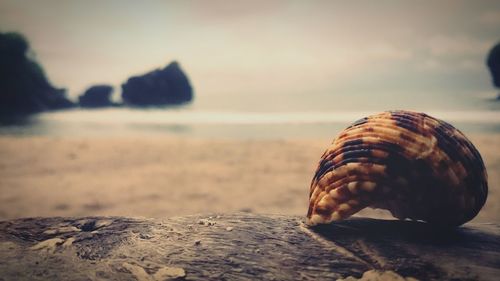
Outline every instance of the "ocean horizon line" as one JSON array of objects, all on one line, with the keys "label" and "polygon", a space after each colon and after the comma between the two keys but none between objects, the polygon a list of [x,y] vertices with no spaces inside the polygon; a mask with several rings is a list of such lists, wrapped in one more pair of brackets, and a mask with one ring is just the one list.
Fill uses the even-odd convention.
[{"label": "ocean horizon line", "polygon": [[[95,123],[122,124],[127,123],[142,124],[187,125],[243,125],[247,124],[251,125],[310,124],[339,123],[348,123],[367,116],[377,113],[381,111],[350,111],[322,112],[302,111],[279,112],[233,111],[214,111],[171,109],[120,109],[114,108],[112,109],[94,109],[90,110],[84,109],[50,112],[40,114],[35,118],[39,121],[50,121]],[[500,124],[500,111],[460,110],[462,111],[426,111],[425,113],[436,118],[449,122],[495,124]]]}]

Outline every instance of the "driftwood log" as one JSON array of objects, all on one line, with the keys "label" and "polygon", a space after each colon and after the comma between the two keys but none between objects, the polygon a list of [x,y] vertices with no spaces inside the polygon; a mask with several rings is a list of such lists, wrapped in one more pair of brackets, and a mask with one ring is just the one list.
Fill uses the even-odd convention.
[{"label": "driftwood log", "polygon": [[376,278],[399,280],[499,280],[500,272],[500,226],[491,224],[469,224],[453,230],[435,229],[424,223],[368,219],[354,219],[313,228],[305,227],[300,217],[271,215],[235,214],[231,215],[193,216],[157,219],[110,217],[60,218],[29,218],[0,222],[0,280],[171,280],[333,280],[345,278],[352,280]]}]

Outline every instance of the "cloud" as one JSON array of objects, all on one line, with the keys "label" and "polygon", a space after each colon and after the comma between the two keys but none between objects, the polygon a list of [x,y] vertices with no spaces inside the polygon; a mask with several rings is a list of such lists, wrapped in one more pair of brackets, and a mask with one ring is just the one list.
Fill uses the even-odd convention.
[{"label": "cloud", "polygon": [[429,39],[427,46],[428,50],[432,56],[460,56],[481,55],[485,54],[490,46],[488,42],[478,40],[473,38],[465,37],[438,36],[434,36]]},{"label": "cloud", "polygon": [[386,43],[375,43],[371,46],[363,49],[359,52],[363,53],[366,58],[370,60],[386,60],[395,61],[406,60],[410,59],[413,55],[412,50],[405,48],[400,48],[394,45]]},{"label": "cloud", "polygon": [[418,48],[418,53],[415,57],[414,63],[417,70],[423,71],[442,72],[440,73],[462,71],[480,71],[485,68],[484,63],[486,54],[491,46],[491,42],[473,37],[470,33],[468,36],[446,36],[442,35],[432,36]]},{"label": "cloud", "polygon": [[480,70],[485,68],[482,60],[469,59],[465,58],[451,59],[453,60],[448,59],[432,57],[428,57],[426,58],[418,59],[414,61],[416,69],[421,71],[444,72],[469,71],[475,71]]},{"label": "cloud", "polygon": [[500,25],[500,11],[496,10],[497,11],[487,11],[480,15],[479,20],[480,23],[490,25],[497,27]]},{"label": "cloud", "polygon": [[255,18],[268,16],[279,11],[287,8],[290,4],[290,2],[284,1],[275,1],[253,0],[254,1],[236,0],[229,1],[221,0],[213,0],[211,1],[206,1],[192,2],[190,5],[190,10],[194,13],[195,17],[205,22],[218,21],[234,21],[239,19],[252,17]]}]

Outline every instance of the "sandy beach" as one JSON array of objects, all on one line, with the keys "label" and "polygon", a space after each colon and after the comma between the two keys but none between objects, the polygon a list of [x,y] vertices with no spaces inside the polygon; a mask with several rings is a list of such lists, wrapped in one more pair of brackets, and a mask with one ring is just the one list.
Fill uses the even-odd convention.
[{"label": "sandy beach", "polygon": [[[309,184],[317,162],[331,139],[257,140],[233,140],[192,139],[169,137],[93,137],[89,138],[73,137],[17,137],[1,136],[0,141],[0,220],[40,216],[70,216],[113,215],[143,217],[164,217],[203,213],[224,213],[243,212],[306,215]],[[498,148],[500,133],[469,136],[486,161],[489,178],[489,196],[486,205],[474,221],[479,222],[500,222],[500,152]],[[360,215],[377,216],[387,216],[386,212],[366,210]]]}]

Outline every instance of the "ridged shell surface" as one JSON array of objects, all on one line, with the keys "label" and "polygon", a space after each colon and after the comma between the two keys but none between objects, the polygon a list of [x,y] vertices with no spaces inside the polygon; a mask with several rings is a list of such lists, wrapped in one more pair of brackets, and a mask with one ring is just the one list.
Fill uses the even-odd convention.
[{"label": "ridged shell surface", "polygon": [[358,120],[339,134],[322,156],[310,187],[309,204],[307,223],[312,225],[345,219],[366,207],[387,209],[398,219],[420,220],[444,226],[458,226],[474,218],[485,203],[488,191],[486,170],[482,159],[478,151],[465,135],[448,123],[423,113],[408,111],[391,111],[381,113]]}]

